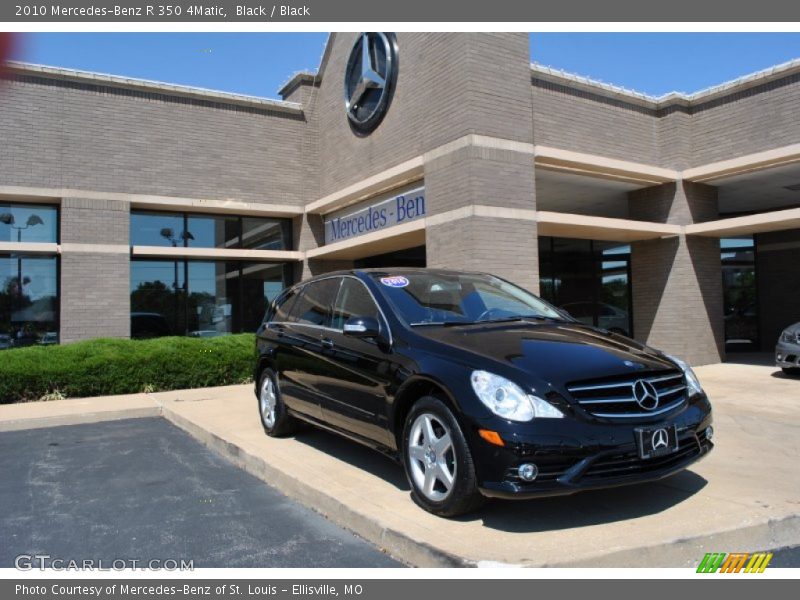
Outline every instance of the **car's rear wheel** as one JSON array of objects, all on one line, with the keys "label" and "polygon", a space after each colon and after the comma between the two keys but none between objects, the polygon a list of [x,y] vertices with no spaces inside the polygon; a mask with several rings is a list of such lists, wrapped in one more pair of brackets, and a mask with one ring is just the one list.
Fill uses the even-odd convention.
[{"label": "car's rear wheel", "polygon": [[297,430],[297,421],[287,413],[286,408],[282,401],[274,371],[270,369],[264,369],[259,382],[258,407],[263,428],[268,435],[275,437],[285,436]]},{"label": "car's rear wheel", "polygon": [[473,459],[459,424],[448,407],[438,398],[426,395],[415,403],[406,418],[403,439],[403,456],[406,473],[412,489],[412,497],[416,503],[426,510],[436,515],[449,517],[468,513],[482,505],[486,501],[478,489]]}]

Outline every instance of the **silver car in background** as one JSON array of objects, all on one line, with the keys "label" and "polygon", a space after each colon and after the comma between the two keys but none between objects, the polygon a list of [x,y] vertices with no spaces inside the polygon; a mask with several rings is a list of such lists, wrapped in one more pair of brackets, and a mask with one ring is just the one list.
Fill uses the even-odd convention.
[{"label": "silver car in background", "polygon": [[775,353],[776,365],[782,369],[784,373],[795,375],[800,375],[800,321],[788,327],[781,333],[775,349]]}]

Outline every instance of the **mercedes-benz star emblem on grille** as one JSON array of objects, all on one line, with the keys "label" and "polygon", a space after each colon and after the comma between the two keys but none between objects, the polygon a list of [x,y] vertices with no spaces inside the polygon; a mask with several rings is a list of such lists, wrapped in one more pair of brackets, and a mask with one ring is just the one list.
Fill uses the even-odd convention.
[{"label": "mercedes-benz star emblem on grille", "polygon": [[648,381],[640,379],[633,384],[633,394],[635,399],[639,406],[646,410],[654,410],[658,405],[658,394],[653,384]]},{"label": "mercedes-benz star emblem on grille", "polygon": [[662,428],[655,431],[652,435],[651,439],[651,443],[653,451],[668,447],[668,434],[667,430]]},{"label": "mercedes-benz star emblem on grille", "polygon": [[357,133],[366,134],[372,131],[382,120],[390,104],[396,82],[398,69],[398,57],[396,37],[394,33],[360,33],[352,47],[345,71],[344,92],[346,113],[352,127]]}]

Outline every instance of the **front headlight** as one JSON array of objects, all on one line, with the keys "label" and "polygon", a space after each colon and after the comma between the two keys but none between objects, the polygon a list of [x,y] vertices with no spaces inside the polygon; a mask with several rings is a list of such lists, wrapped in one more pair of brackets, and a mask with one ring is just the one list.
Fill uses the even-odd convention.
[{"label": "front headlight", "polygon": [[690,395],[700,394],[704,393],[701,385],[696,375],[690,366],[682,360],[672,355],[664,355],[669,359],[675,363],[684,373]]},{"label": "front headlight", "polygon": [[472,387],[477,396],[495,415],[514,421],[526,422],[538,418],[562,418],[564,414],[548,402],[531,394],[527,394],[516,384],[500,376],[481,370],[472,371],[471,380]]},{"label": "front headlight", "polygon": [[792,343],[797,343],[800,338],[797,334],[787,329],[782,332],[781,336],[781,340],[785,342]]}]

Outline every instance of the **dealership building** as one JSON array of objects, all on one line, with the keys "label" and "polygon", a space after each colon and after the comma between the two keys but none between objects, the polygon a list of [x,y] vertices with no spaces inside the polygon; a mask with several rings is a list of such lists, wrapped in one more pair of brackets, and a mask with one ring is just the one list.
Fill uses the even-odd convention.
[{"label": "dealership building", "polygon": [[30,344],[67,343],[87,338],[168,335],[210,336],[257,329],[267,303],[282,287],[307,276],[344,268],[422,266],[489,271],[535,291],[582,321],[620,332],[699,364],[718,362],[737,350],[770,350],[784,327],[800,320],[800,61],[793,61],[706,90],[655,97],[536,65],[527,34],[448,33],[346,34],[330,35],[317,73],[295,73],[273,100],[122,77],[20,63],[8,64],[0,84],[0,348]]}]

